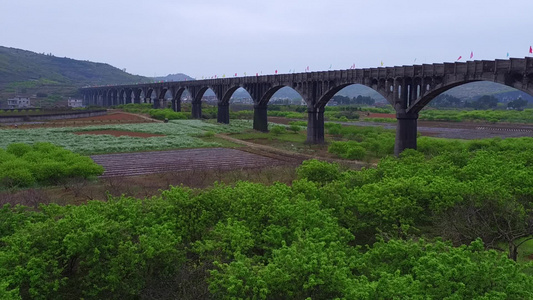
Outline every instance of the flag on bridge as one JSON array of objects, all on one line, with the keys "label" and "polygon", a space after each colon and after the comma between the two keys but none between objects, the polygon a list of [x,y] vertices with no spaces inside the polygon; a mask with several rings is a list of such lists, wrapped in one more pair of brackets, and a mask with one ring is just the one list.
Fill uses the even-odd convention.
[{"label": "flag on bridge", "polygon": [[236,72],[234,76],[237,77],[237,73]]},{"label": "flag on bridge", "polygon": [[278,74],[278,70],[275,70],[275,74],[277,75]]},{"label": "flag on bridge", "polygon": [[331,69],[332,68],[332,64],[330,64],[329,69]]},{"label": "flag on bridge", "polygon": [[246,74],[248,73],[244,72],[244,76],[248,75]]},{"label": "flag on bridge", "polygon": [[529,53],[533,53],[533,49],[532,46],[530,46]]},{"label": "flag on bridge", "polygon": [[508,51],[506,57],[509,58],[509,53]]},{"label": "flag on bridge", "polygon": [[380,66],[383,66],[384,65],[383,61],[381,61]]},{"label": "flag on bridge", "polygon": [[473,57],[473,51],[471,51],[470,58],[471,60]]},{"label": "flag on bridge", "polygon": [[461,60],[462,58],[462,56],[459,56],[457,59],[457,61]]}]

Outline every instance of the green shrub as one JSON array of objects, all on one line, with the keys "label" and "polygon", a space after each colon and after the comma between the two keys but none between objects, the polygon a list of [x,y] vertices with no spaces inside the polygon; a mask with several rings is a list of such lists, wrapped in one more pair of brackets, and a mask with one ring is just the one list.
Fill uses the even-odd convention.
[{"label": "green shrub", "polygon": [[270,131],[273,135],[278,135],[282,134],[286,132],[286,128],[283,126],[276,125],[272,127]]},{"label": "green shrub", "polygon": [[8,145],[7,149],[6,149],[8,153],[10,153],[18,157],[20,157],[29,152],[33,149],[32,148],[30,145],[21,143],[16,143]]},{"label": "green shrub", "polygon": [[8,145],[8,151],[0,150],[0,182],[0,188],[21,187],[28,187],[35,183],[42,184],[56,184],[66,178],[87,178],[99,175],[103,173],[103,167],[96,164],[88,157],[85,157],[49,143],[36,143],[33,147],[25,144],[12,144]]},{"label": "green shrub", "polygon": [[354,160],[363,160],[366,156],[366,149],[359,145],[352,145],[348,150],[346,153],[346,156],[343,158]]},{"label": "green shrub", "polygon": [[215,132],[211,131],[206,131],[205,133],[204,131],[203,137],[213,137],[215,136]]},{"label": "green shrub", "polygon": [[21,167],[14,169],[8,169],[0,170],[0,186],[9,188],[18,187],[27,187],[32,185],[35,183],[35,179],[30,169]]},{"label": "green shrub", "polygon": [[291,125],[287,128],[291,131],[293,131],[293,133],[296,133],[300,131],[301,129],[302,128],[298,125],[293,124]]},{"label": "green shrub", "polygon": [[287,123],[290,125],[296,125],[306,127],[307,125],[307,121],[291,121]]},{"label": "green shrub", "polygon": [[332,142],[328,148],[328,152],[334,154],[338,155],[338,156],[346,159],[357,160],[363,160],[367,155],[367,150],[359,142],[353,141],[346,141],[348,142],[340,141]]},{"label": "green shrub", "polygon": [[340,175],[339,165],[334,163],[330,163],[313,159],[304,161],[301,165],[297,170],[297,175],[299,179],[305,179],[322,184],[338,179]]}]

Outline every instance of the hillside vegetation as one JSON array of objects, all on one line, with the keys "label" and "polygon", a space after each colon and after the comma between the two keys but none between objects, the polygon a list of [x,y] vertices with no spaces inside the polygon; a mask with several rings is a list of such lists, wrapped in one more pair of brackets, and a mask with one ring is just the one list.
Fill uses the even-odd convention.
[{"label": "hillside vegetation", "polygon": [[50,94],[55,94],[67,96],[76,94],[78,88],[88,85],[121,84],[141,82],[145,82],[150,80],[149,78],[130,74],[108,64],[91,62],[58,57],[48,54],[40,54],[29,51],[19,49],[3,47],[0,46],[0,98],[4,98],[17,94],[32,95],[37,93]]}]

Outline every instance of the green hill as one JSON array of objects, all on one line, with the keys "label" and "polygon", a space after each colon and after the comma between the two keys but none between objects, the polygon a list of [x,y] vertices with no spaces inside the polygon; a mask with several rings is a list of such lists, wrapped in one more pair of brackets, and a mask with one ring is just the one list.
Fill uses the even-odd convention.
[{"label": "green hill", "polygon": [[15,94],[31,96],[38,93],[51,95],[72,96],[76,95],[79,87],[88,85],[121,84],[141,82],[146,82],[152,80],[149,78],[130,74],[108,64],[77,60],[66,58],[56,57],[52,55],[40,54],[34,52],[18,49],[4,47],[0,46],[0,99],[15,95]]}]

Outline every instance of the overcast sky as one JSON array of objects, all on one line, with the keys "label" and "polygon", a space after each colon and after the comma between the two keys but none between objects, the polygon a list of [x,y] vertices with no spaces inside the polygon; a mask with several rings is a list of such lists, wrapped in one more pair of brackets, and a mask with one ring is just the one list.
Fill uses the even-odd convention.
[{"label": "overcast sky", "polygon": [[92,0],[88,1],[68,0],[0,0],[0,45],[63,57],[107,63],[133,74],[148,76],[160,76],[172,73],[184,73],[193,77],[229,76],[260,73],[267,74],[293,72],[303,72],[307,66],[313,71],[333,69],[347,69],[354,64],[359,68],[380,66],[381,61],[387,66],[443,62],[452,62],[462,55],[462,61],[468,60],[472,51],[475,59],[505,59],[508,52],[513,57],[525,57],[533,43],[533,0],[380,0],[260,0]]}]

